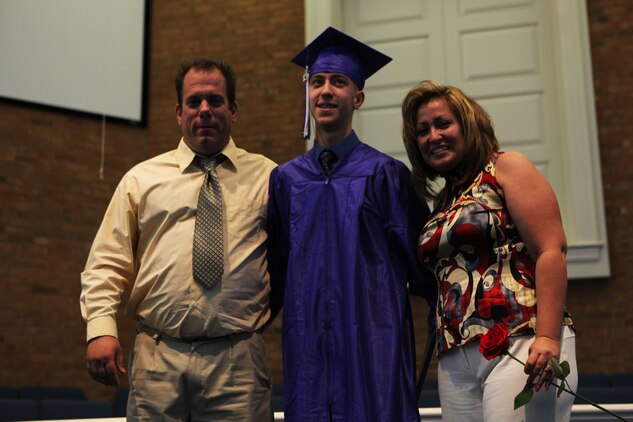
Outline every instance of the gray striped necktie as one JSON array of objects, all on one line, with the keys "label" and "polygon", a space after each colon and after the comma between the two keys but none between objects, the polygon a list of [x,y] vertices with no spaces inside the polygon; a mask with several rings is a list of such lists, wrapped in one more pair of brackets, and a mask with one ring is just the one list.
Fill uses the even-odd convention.
[{"label": "gray striped necktie", "polygon": [[194,279],[207,289],[211,289],[222,277],[224,270],[224,235],[222,215],[222,194],[215,167],[227,157],[221,154],[210,158],[196,157],[195,164],[206,173],[203,185],[200,190],[197,208],[193,242],[192,265]]}]

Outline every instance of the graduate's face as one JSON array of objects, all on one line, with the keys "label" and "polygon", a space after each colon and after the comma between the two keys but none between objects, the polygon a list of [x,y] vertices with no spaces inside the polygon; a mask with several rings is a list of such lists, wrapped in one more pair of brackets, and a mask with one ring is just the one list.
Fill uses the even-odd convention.
[{"label": "graduate's face", "polygon": [[426,164],[442,175],[449,173],[461,164],[465,156],[465,141],[459,121],[443,98],[435,98],[419,107],[417,118],[417,144],[422,157]]},{"label": "graduate's face", "polygon": [[309,87],[309,96],[310,110],[318,129],[320,128],[333,131],[347,128],[351,131],[352,119],[354,110],[359,109],[364,101],[364,94],[349,77],[341,73],[318,73],[310,76]]},{"label": "graduate's face", "polygon": [[200,154],[208,156],[213,155],[221,151],[228,142],[231,130],[231,124],[237,120],[237,103],[229,104],[226,91],[226,81],[220,70],[202,71],[195,69],[190,69],[183,80],[182,105],[176,105],[176,115],[178,123],[181,127],[185,143],[194,151]]}]

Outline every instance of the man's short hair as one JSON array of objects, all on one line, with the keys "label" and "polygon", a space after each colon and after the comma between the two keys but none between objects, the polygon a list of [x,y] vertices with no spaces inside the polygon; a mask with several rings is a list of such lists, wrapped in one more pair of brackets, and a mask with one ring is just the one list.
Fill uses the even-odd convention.
[{"label": "man's short hair", "polygon": [[217,69],[221,72],[224,77],[226,84],[226,93],[229,104],[235,103],[235,99],[236,81],[234,73],[232,69],[227,63],[220,60],[215,60],[208,58],[196,58],[196,59],[182,63],[179,71],[176,77],[175,82],[178,104],[182,107],[182,95],[184,79],[187,73],[192,69],[205,72]]}]

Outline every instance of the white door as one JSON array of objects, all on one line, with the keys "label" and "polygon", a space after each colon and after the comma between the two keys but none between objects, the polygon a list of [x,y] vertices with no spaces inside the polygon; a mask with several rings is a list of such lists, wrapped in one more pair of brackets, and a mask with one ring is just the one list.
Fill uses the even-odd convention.
[{"label": "white door", "polygon": [[380,0],[345,0],[343,4],[343,31],[369,44],[393,58],[392,62],[369,79],[366,84],[366,97],[364,105],[354,118],[354,128],[363,141],[386,153],[395,157],[408,164],[408,161],[401,137],[401,120],[400,104],[409,88],[423,79],[435,78],[442,81],[446,72],[443,60],[434,60],[435,57],[442,57],[443,45],[443,38],[442,2],[437,0],[427,1],[419,0],[386,1]]},{"label": "white door", "polygon": [[411,86],[424,79],[457,86],[476,99],[491,114],[502,149],[522,151],[530,157],[556,188],[561,177],[560,166],[561,160],[556,141],[556,109],[548,99],[554,88],[552,63],[547,14],[543,8],[544,0],[407,0],[395,1],[373,0],[344,0],[343,5],[343,30],[391,56],[394,61],[367,81],[366,102],[355,118],[354,126],[361,139],[376,148],[408,163],[400,135],[401,131],[400,103]]},{"label": "white door", "polygon": [[306,39],[311,40],[330,24],[390,55],[394,60],[366,82],[366,103],[355,117],[354,127],[362,140],[408,164],[401,138],[401,119],[400,104],[406,93],[416,82],[426,79],[457,86],[476,99],[491,114],[502,149],[525,152],[554,187],[560,204],[569,247],[567,258],[570,278],[603,277],[609,275],[609,264],[593,91],[593,82],[589,49],[586,0],[304,0],[306,17]]}]

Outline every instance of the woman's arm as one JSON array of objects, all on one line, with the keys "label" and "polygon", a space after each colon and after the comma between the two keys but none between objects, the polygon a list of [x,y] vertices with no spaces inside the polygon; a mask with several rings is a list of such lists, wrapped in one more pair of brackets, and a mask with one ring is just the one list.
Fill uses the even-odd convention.
[{"label": "woman's arm", "polygon": [[[536,338],[530,349],[530,353],[526,362],[525,372],[531,375],[527,381],[531,382],[550,362],[552,357],[560,358],[560,340],[567,285],[566,256],[567,246],[559,208],[553,189],[545,178],[525,155],[514,152],[501,154],[497,162],[497,179],[505,194],[508,210],[527,248],[529,255],[535,263],[536,294],[537,300]],[[541,380],[536,387],[540,388]]]}]

